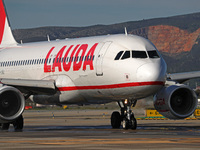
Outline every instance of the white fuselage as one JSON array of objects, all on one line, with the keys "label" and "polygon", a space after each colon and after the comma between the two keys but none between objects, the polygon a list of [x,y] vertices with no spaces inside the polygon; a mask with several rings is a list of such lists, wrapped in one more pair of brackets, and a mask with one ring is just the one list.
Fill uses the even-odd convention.
[{"label": "white fuselage", "polygon": [[28,44],[21,44],[15,47],[0,49],[0,78],[24,79],[43,80],[55,80],[56,86],[58,90],[57,94],[53,95],[37,95],[33,97],[36,99],[53,101],[51,103],[62,104],[71,104],[78,103],[82,104],[93,103],[102,103],[127,99],[135,100],[155,94],[165,83],[166,65],[163,59],[158,52],[153,44],[149,41],[141,37],[130,35],[112,35],[93,37],[70,39],[46,42],[40,42]]}]

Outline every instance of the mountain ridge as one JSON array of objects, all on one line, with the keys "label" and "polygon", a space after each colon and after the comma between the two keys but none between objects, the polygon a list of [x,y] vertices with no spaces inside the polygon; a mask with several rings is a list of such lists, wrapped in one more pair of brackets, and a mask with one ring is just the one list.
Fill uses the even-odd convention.
[{"label": "mountain ridge", "polygon": [[[108,25],[96,25],[84,27],[56,27],[52,26],[46,27],[42,27],[26,29],[17,29],[13,30],[14,36],[16,37],[17,41],[21,40],[25,40],[25,42],[34,41],[37,39],[35,38],[33,40],[29,38],[34,37],[33,31],[41,36],[36,36],[39,37],[43,37],[39,39],[45,40],[47,33],[51,36],[52,36],[52,39],[61,38],[72,38],[88,36],[111,34],[124,33],[124,27],[126,27],[129,31],[150,26],[161,25],[168,25],[177,27],[184,30],[188,30],[189,32],[193,32],[197,30],[200,26],[200,11],[199,13],[195,13],[184,15],[175,16],[171,17],[157,18],[150,19],[137,21],[132,21],[114,24]],[[28,36],[27,37],[25,33],[29,30],[30,35]],[[45,33],[45,35],[41,35],[41,33]],[[184,20],[188,20],[187,22]],[[42,30],[43,32],[40,31]],[[63,32],[62,34],[60,33]]]}]

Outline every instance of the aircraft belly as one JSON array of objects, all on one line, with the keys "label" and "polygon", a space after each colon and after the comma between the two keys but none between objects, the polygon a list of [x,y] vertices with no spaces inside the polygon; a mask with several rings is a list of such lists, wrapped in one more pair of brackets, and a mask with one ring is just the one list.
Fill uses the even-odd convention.
[{"label": "aircraft belly", "polygon": [[152,95],[152,93],[154,93],[163,86],[161,85],[144,85],[146,86],[134,87],[115,88],[109,89],[90,89],[66,91],[62,92],[60,96],[60,102],[63,103],[67,104],[82,103],[82,104],[87,103],[95,103],[93,104],[100,103],[104,103],[113,101],[117,101],[127,99],[139,99]]}]

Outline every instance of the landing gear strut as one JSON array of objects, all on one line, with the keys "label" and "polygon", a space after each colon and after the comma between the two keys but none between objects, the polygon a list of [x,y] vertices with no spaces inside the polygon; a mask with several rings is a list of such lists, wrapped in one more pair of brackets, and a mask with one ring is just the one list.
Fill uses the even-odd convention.
[{"label": "landing gear strut", "polygon": [[120,128],[121,123],[122,121],[122,125],[123,129],[131,129],[135,130],[137,127],[137,122],[131,109],[131,106],[135,106],[137,101],[136,100],[134,101],[129,101],[126,99],[127,100],[118,102],[119,107],[120,105],[121,111],[121,116],[120,113],[116,111],[112,113],[111,118],[111,124],[112,128]]}]

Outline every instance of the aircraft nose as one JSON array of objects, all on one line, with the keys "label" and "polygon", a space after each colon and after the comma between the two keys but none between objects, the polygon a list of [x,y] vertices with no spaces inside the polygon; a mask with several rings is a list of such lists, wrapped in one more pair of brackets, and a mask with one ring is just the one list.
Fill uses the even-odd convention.
[{"label": "aircraft nose", "polygon": [[166,70],[165,65],[161,65],[160,63],[148,63],[144,64],[137,69],[137,80],[140,82],[158,81],[165,82],[165,80]]}]

